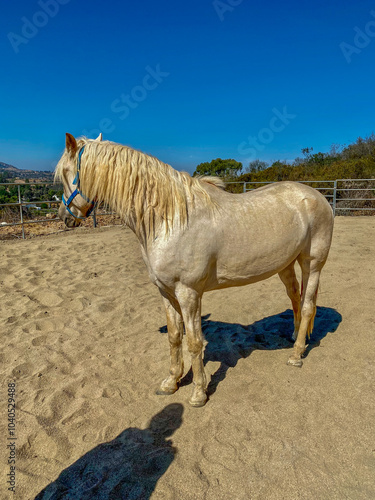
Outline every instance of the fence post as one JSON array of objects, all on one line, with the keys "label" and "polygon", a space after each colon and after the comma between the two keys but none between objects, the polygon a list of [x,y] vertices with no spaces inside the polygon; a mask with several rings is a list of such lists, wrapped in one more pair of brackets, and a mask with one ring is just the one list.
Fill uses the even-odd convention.
[{"label": "fence post", "polygon": [[334,218],[336,214],[336,209],[337,191],[337,180],[334,181],[333,198],[333,202],[332,206],[333,212]]},{"label": "fence post", "polygon": [[243,185],[243,192],[246,193],[246,182],[244,182]]},{"label": "fence post", "polygon": [[24,228],[23,219],[22,202],[21,196],[20,185],[18,185],[18,200],[20,208],[20,217],[22,228],[22,238],[25,239],[25,235]]},{"label": "fence post", "polygon": [[95,228],[97,227],[96,212],[96,206],[93,212],[93,227]]}]

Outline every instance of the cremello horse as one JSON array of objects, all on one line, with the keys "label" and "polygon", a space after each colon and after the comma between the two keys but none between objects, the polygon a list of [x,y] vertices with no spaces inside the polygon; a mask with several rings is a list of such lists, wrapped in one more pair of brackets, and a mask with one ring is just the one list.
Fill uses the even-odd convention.
[{"label": "cremello horse", "polygon": [[[193,373],[193,391],[189,403],[194,406],[203,406],[206,401],[206,380],[203,363],[203,340],[201,328],[201,299],[205,291],[254,283],[278,273],[291,300],[294,313],[294,350],[287,363],[301,367],[306,337],[313,329],[319,278],[330,248],[333,226],[333,215],[329,204],[318,191],[302,184],[291,182],[280,182],[243,194],[231,194],[223,190],[220,179],[207,177],[195,178],[177,171],[157,159],[125,146],[102,140],[77,139],[66,133],[66,148],[56,168],[55,177],[63,182],[65,195],[58,214],[68,227],[76,227],[92,208],[94,202],[107,204],[119,213],[138,238],[151,281],[159,288],[165,305],[170,349],[170,374],[161,384],[158,394],[171,394],[176,391],[184,370],[182,351],[183,325],[185,326]],[[302,270],[302,296],[296,278],[294,266],[297,260]]]}]

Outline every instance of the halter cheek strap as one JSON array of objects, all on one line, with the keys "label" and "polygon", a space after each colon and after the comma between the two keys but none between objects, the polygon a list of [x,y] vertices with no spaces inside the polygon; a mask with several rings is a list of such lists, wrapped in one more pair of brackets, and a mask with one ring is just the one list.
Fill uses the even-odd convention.
[{"label": "halter cheek strap", "polygon": [[[78,219],[84,219],[88,217],[92,212],[96,206],[96,202],[89,199],[84,194],[80,192],[79,187],[80,189],[80,181],[79,176],[81,164],[81,158],[84,151],[85,145],[80,150],[78,155],[77,166],[77,173],[73,181],[73,185],[77,185],[77,188],[72,192],[67,201],[62,193],[62,201],[65,207],[70,214],[74,217]],[[82,217],[74,214],[73,213],[70,208],[69,208],[74,199],[78,194],[88,202],[91,203],[90,207],[86,213],[86,215]]]},{"label": "halter cheek strap", "polygon": [[79,216],[73,213],[69,207],[76,195],[78,194],[82,195],[76,188],[75,190],[68,199],[69,200],[65,200],[64,193],[62,196],[62,201],[65,207],[70,214],[75,218],[84,220],[85,218],[89,217],[96,206],[96,202],[91,202],[91,205],[85,216]]}]

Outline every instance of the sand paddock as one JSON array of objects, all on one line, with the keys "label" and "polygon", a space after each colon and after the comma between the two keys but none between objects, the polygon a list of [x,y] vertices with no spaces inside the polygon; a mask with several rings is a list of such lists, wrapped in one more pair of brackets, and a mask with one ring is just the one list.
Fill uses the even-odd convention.
[{"label": "sand paddock", "polygon": [[[251,286],[206,293],[203,302],[203,323],[207,344],[205,353],[210,399],[205,407],[196,409],[187,404],[191,389],[188,372],[178,393],[168,397],[154,395],[159,383],[168,373],[169,353],[162,302],[157,289],[149,281],[137,241],[130,230],[118,227],[106,229],[81,229],[24,241],[0,242],[1,402],[0,430],[2,475],[0,498],[32,499],[37,498],[194,500],[243,499],[375,499],[375,340],[374,317],[375,270],[375,217],[336,218],[330,257],[322,274],[315,331],[302,369],[286,366],[291,347],[292,317],[289,300],[278,276]],[[7,492],[6,475],[9,471],[6,391],[10,381],[16,382],[16,495]],[[189,357],[185,348],[185,371],[189,372]]]}]

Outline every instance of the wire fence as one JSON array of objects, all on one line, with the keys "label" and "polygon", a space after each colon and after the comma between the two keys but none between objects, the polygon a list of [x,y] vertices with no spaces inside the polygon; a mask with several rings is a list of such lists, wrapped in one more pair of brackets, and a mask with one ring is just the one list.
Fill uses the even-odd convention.
[{"label": "wire fence", "polygon": [[[64,225],[57,216],[58,208],[61,202],[62,185],[50,183],[34,183],[8,183],[0,184],[0,202],[3,198],[2,195],[7,194],[7,198],[11,197],[11,201],[4,203],[0,203],[0,239],[24,238],[38,234],[47,234],[67,230]],[[375,215],[375,178],[371,179],[348,179],[299,181],[316,189],[322,193],[331,205],[334,215]],[[101,208],[95,211],[82,225],[92,227],[121,224],[120,217],[113,212]],[[227,190],[234,192],[246,192],[274,182],[252,182],[234,181],[227,183]],[[50,199],[40,200],[44,193],[50,194]],[[30,230],[33,224],[39,230]],[[27,235],[25,227],[29,228]]]}]

